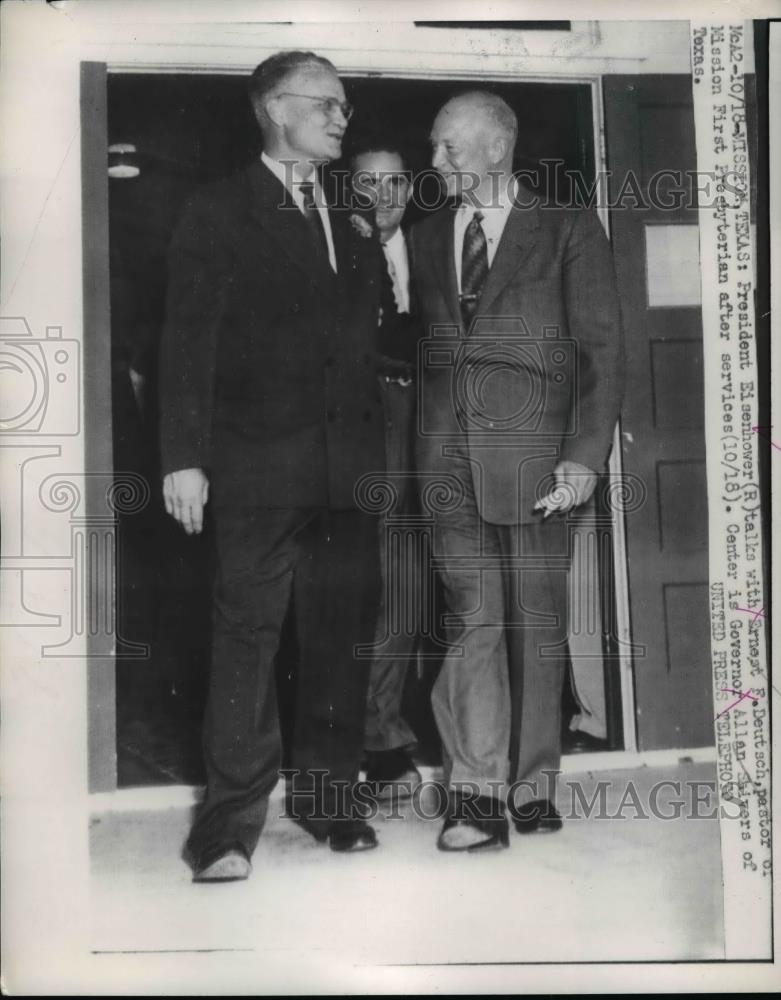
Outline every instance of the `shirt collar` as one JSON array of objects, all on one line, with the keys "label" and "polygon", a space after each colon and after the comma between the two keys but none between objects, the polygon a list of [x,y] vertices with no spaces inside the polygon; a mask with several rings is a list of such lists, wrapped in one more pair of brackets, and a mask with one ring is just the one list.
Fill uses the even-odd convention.
[{"label": "shirt collar", "polygon": [[517,188],[517,180],[513,179],[508,187],[502,191],[498,202],[493,202],[479,207],[464,199],[459,208],[459,212],[464,220],[469,221],[477,210],[481,211],[484,217],[499,217],[508,215],[513,205]]},{"label": "shirt collar", "polygon": [[305,180],[301,179],[298,163],[293,163],[291,168],[290,161],[282,162],[271,157],[264,151],[261,155],[261,160],[291,193],[295,195],[299,193],[298,189],[301,183],[308,181],[313,183],[315,190],[319,190],[317,171],[313,170]]},{"label": "shirt collar", "polygon": [[400,248],[404,245],[404,236],[400,226],[391,237],[383,245],[389,250]]}]

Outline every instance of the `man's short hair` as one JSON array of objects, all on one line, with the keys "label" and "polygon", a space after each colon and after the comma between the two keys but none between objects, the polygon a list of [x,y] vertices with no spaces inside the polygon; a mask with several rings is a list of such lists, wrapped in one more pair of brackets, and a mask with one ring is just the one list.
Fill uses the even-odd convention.
[{"label": "man's short hair", "polygon": [[355,162],[358,157],[365,154],[382,152],[399,156],[401,160],[403,170],[409,170],[410,156],[406,144],[391,133],[384,134],[379,131],[374,132],[364,132],[357,135],[350,143],[347,151],[351,172],[355,172]]},{"label": "man's short hair", "polygon": [[336,74],[336,68],[329,60],[310,51],[291,50],[276,53],[259,64],[250,76],[248,84],[248,93],[256,118],[262,128],[268,126],[269,122],[265,106],[267,100],[285,79],[300,69],[307,67],[315,67],[324,68]]}]

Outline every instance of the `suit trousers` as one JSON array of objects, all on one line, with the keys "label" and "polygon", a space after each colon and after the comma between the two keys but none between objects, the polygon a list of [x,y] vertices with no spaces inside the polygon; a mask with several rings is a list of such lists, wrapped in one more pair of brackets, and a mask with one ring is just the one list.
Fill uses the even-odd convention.
[{"label": "suit trousers", "polygon": [[421,567],[416,544],[405,544],[404,517],[415,512],[415,485],[412,477],[413,469],[412,439],[416,392],[415,385],[403,385],[379,375],[385,418],[386,469],[389,484],[396,493],[396,501],[387,518],[380,518],[380,555],[382,590],[374,642],[375,653],[371,666],[367,701],[365,750],[382,751],[409,746],[417,742],[415,734],[400,713],[407,670],[414,657],[418,628]]},{"label": "suit trousers", "polygon": [[512,805],[554,796],[553,780],[560,763],[561,696],[567,657],[567,570],[569,562],[567,522],[562,518],[519,525],[498,525],[485,522],[479,514],[471,466],[464,442],[448,449],[443,469],[458,476],[464,491],[461,503],[435,516],[434,559],[443,584],[446,612],[445,624],[449,648],[432,692],[432,704],[443,745],[446,782],[453,791],[463,783],[466,791],[503,799],[510,794]]},{"label": "suit trousers", "polygon": [[217,559],[210,686],[204,728],[204,754],[207,776],[206,794],[186,846],[195,859],[209,850],[237,842],[251,855],[264,824],[269,796],[277,783],[281,761],[281,741],[273,664],[291,594],[295,600],[299,650],[292,777],[289,786],[303,814],[313,814],[312,826],[326,832],[331,820],[350,808],[350,790],[357,779],[363,743],[368,662],[355,659],[354,646],[372,639],[379,585],[376,517],[354,510],[339,511],[221,507],[216,502],[214,512]]}]

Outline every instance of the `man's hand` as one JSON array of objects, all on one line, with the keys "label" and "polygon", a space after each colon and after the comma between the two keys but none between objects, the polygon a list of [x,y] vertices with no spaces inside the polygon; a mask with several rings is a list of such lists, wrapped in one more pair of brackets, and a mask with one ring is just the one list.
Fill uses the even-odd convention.
[{"label": "man's hand", "polygon": [[203,511],[208,498],[209,486],[208,479],[201,468],[191,468],[168,473],[163,479],[163,494],[167,513],[174,517],[184,528],[187,534],[200,534],[203,527]]},{"label": "man's hand", "polygon": [[145,408],[145,395],[146,377],[135,370],[131,366],[129,369],[129,376],[139,413],[143,417]]},{"label": "man's hand", "polygon": [[592,470],[578,463],[571,461],[562,461],[555,467],[554,474],[556,483],[555,487],[535,504],[534,510],[544,510],[543,518],[547,518],[553,512],[565,513],[588,501],[594,491],[597,481],[597,476]]}]

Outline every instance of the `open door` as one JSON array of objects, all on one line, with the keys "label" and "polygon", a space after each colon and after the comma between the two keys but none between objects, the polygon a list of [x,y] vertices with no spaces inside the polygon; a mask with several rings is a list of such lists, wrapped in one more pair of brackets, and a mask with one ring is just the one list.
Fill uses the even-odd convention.
[{"label": "open door", "polygon": [[[639,750],[695,747],[713,744],[713,723],[708,596],[708,518],[705,457],[703,359],[696,190],[692,174],[697,169],[690,75],[606,77],[604,84],[612,236],[626,333],[627,391],[621,419],[623,471],[642,480],[646,501],[625,518]],[[683,180],[685,197],[676,196]]]},{"label": "open door", "polygon": [[[193,188],[233,171],[258,155],[258,140],[242,77],[231,75],[106,73],[104,65],[90,64],[84,75],[86,285],[89,337],[85,336],[85,356],[95,376],[85,395],[89,409],[105,415],[88,421],[96,443],[88,455],[90,470],[99,467],[149,483],[145,508],[119,515],[114,531],[118,545],[116,599],[119,638],[115,642],[116,663],[94,663],[90,694],[95,790],[144,784],[198,784],[201,780],[199,717],[203,707],[209,643],[209,531],[198,542],[184,536],[162,509],[154,452],[155,344],[163,320],[166,248],[181,205]],[[557,184],[565,182],[569,171],[577,172],[588,187],[594,180],[596,165],[591,83],[492,81],[491,85],[515,107],[520,121],[519,167],[529,168],[544,160],[558,164]],[[349,97],[363,112],[356,113],[356,129],[379,122],[404,135],[421,168],[428,163],[428,131],[435,112],[454,89],[471,81],[357,77],[346,80]],[[592,679],[597,698],[607,704],[609,747],[621,746],[619,677],[603,673],[601,607],[595,605],[572,635],[574,665]],[[436,664],[423,663],[408,688],[411,719],[423,747],[439,752],[428,696]],[[279,685],[283,731],[290,674],[282,656]],[[132,152],[132,163],[110,160],[105,153],[109,145]],[[586,524],[582,533],[584,558],[593,533]],[[141,375],[146,407],[133,397]],[[591,579],[584,585],[593,598],[599,589]]]}]

